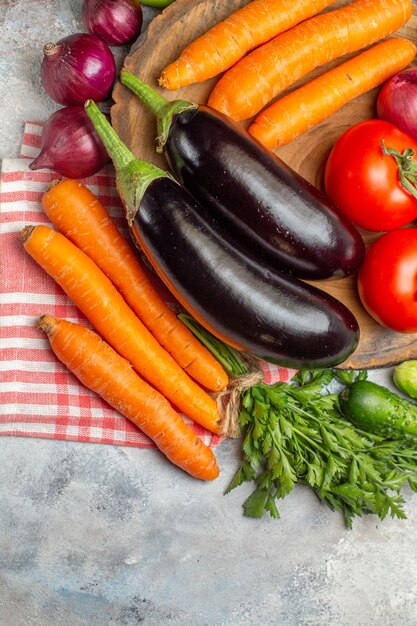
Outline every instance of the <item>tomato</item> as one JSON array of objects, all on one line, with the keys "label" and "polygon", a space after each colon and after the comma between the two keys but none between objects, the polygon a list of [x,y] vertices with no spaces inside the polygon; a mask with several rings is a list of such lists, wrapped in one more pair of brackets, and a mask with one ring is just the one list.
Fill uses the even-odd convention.
[{"label": "tomato", "polygon": [[[338,139],[330,153],[325,170],[325,185],[326,193],[335,205],[356,225],[371,231],[388,231],[407,224],[417,217],[417,200],[401,183],[396,159],[392,156],[383,153],[382,140],[387,149],[395,149],[402,155],[405,149],[410,148],[417,153],[417,142],[390,123],[382,120],[369,120],[351,127]],[[411,159],[413,166],[417,167],[417,160]]]},{"label": "tomato", "polygon": [[372,317],[382,325],[392,330],[403,332],[417,332],[417,228],[405,228],[391,231],[383,235],[368,248],[364,262],[358,274],[358,292],[363,305]]}]

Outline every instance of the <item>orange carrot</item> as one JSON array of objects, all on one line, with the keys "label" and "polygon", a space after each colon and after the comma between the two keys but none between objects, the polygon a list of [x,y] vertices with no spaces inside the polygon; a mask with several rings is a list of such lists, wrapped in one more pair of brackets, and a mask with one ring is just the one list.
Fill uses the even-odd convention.
[{"label": "orange carrot", "polygon": [[211,94],[207,104],[237,120],[248,119],[257,113],[277,95],[296,81],[314,69],[343,55],[352,53],[379,40],[395,31],[408,20],[412,13],[411,0],[357,0],[350,5],[309,19],[273,39],[246,56],[221,77]]},{"label": "orange carrot", "polygon": [[133,370],[129,362],[116,352],[94,332],[80,325],[47,315],[42,315],[37,326],[46,333],[53,351],[57,357],[86,387],[95,392],[122,415],[130,420],[152,439],[169,460],[193,476],[205,480],[214,480],[219,472],[213,452],[201,440],[175,411],[163,396],[140,378]]},{"label": "orange carrot", "polygon": [[274,149],[291,141],[332,114],[350,100],[379,85],[404,68],[410,63],[416,54],[417,48],[411,41],[399,38],[394,38],[384,41],[322,75],[273,103],[258,116],[247,131],[269,149]]},{"label": "orange carrot", "polygon": [[105,209],[90,191],[78,181],[65,179],[54,184],[42,197],[42,204],[46,214],[56,227],[96,263],[118,289],[128,304],[161,344],[187,373],[209,390],[217,392],[225,389],[228,384],[228,377],[223,368],[207,349],[196,339],[159,296],[138,262],[132,249],[111,220]]},{"label": "orange carrot", "polygon": [[177,59],[162,71],[159,82],[162,87],[171,90],[175,90],[192,83],[202,82],[228,69],[243,57],[246,53],[302,21],[316,14],[331,4],[335,0],[253,0],[249,4],[238,10],[206,32],[186,47]]},{"label": "orange carrot", "polygon": [[63,235],[43,225],[25,227],[22,234],[25,249],[39,264],[64,290],[74,303],[80,309],[102,337],[122,356],[129,360],[135,370],[162,393],[171,402],[191,418],[213,432],[220,433],[219,414],[215,400],[193,381],[164,349],[136,316],[110,281],[94,262]]}]

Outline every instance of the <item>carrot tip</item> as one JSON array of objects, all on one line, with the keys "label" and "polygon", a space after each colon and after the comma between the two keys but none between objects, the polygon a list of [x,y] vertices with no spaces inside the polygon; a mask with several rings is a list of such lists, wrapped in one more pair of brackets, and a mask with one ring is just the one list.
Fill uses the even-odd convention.
[{"label": "carrot tip", "polygon": [[26,242],[29,238],[35,228],[35,226],[31,225],[25,226],[21,233],[21,240],[24,242]]},{"label": "carrot tip", "polygon": [[39,318],[37,323],[37,327],[48,335],[49,335],[55,326],[57,324],[58,320],[52,316],[47,314],[44,314]]},{"label": "carrot tip", "polygon": [[59,179],[54,179],[47,187],[47,191],[49,191],[62,182],[64,180],[57,178]]}]

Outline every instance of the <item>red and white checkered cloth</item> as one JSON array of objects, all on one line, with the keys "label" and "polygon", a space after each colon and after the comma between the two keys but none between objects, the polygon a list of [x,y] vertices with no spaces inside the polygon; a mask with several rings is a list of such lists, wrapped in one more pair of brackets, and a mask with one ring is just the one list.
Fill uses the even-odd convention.
[{"label": "red and white checkered cloth", "polygon": [[[25,127],[20,159],[3,159],[0,183],[0,244],[1,256],[0,281],[0,434],[114,444],[147,448],[155,446],[136,426],[120,415],[104,401],[84,387],[55,357],[44,334],[36,328],[36,321],[41,314],[49,313],[54,316],[88,325],[87,321],[62,290],[32,259],[24,250],[19,234],[25,225],[50,222],[42,210],[40,199],[48,184],[58,177],[56,173],[45,170],[33,172],[27,167],[39,152],[42,124],[28,121]],[[98,174],[82,181],[100,200],[123,233],[128,235],[114,183],[113,169],[110,165]],[[266,383],[289,379],[295,372],[264,363]],[[185,418],[207,445],[215,445],[221,439]]]}]

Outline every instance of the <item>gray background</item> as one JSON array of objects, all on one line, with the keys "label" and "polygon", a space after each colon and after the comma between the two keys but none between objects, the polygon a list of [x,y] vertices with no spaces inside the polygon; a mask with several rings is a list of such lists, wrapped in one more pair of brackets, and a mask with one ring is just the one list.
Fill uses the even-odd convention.
[{"label": "gray background", "polygon": [[[239,442],[226,441],[215,449],[222,475],[212,484],[197,482],[167,463],[156,451],[57,441],[2,437],[0,443],[0,624],[8,626],[103,626],[107,625],[184,626],[372,626],[409,626],[417,624],[417,497],[406,491],[408,521],[378,520],[372,517],[354,521],[353,531],[346,530],[340,516],[321,506],[312,493],[301,486],[280,504],[281,521],[244,519],[240,506],[250,489],[243,487],[224,497],[223,492],[239,463]],[[0,157],[18,157],[24,119],[45,120],[56,107],[40,88],[39,70],[43,44],[81,29],[81,0],[0,0]],[[372,379],[389,383],[391,371],[372,373]]]}]

